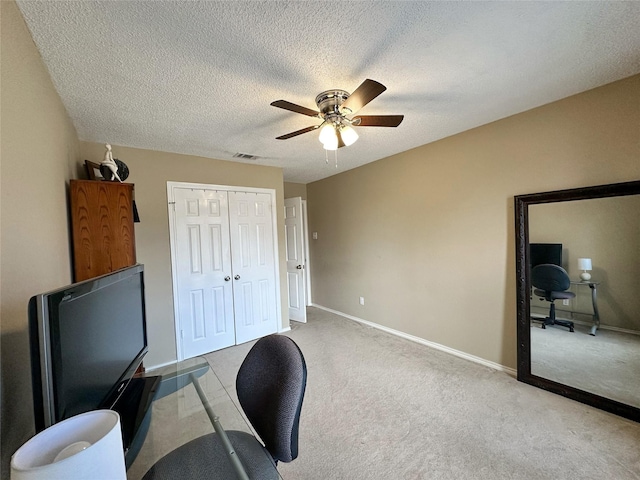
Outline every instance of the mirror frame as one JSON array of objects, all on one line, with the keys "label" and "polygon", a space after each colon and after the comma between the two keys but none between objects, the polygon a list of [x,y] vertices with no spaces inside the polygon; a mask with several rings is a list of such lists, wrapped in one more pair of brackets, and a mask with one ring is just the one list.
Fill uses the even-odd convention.
[{"label": "mirror frame", "polygon": [[529,259],[528,247],[529,243],[529,233],[528,224],[529,218],[528,209],[530,205],[640,194],[640,180],[620,183],[538,193],[515,196],[516,246],[517,316],[517,379],[520,381],[632,420],[640,423],[640,408],[626,404],[545,378],[531,374],[530,314],[530,283],[528,267]]}]

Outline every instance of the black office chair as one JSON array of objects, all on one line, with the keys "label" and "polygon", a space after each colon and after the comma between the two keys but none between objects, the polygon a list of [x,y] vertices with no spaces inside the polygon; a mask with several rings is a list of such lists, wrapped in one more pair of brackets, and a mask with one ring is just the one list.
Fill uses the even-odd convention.
[{"label": "black office chair", "polygon": [[534,287],[534,294],[550,302],[550,309],[549,316],[542,320],[542,328],[544,329],[548,325],[558,325],[569,328],[570,332],[574,332],[574,322],[567,320],[562,320],[556,319],[555,308],[555,300],[560,299],[570,299],[576,296],[573,292],[567,291],[570,285],[570,279],[567,273],[562,267],[552,264],[541,264],[534,267],[531,272],[531,280]]},{"label": "black office chair", "polygon": [[[259,340],[248,353],[239,370],[236,379],[236,388],[241,406],[255,430],[264,442],[264,447],[253,435],[239,431],[227,431],[227,435],[249,478],[264,480],[278,478],[275,466],[278,461],[289,462],[298,457],[298,438],[300,414],[306,386],[307,371],[304,356],[294,341],[286,336],[270,335]],[[145,475],[143,480],[208,479],[232,479],[237,477],[220,438],[217,434],[213,433],[198,438],[172,451],[157,462]]]}]

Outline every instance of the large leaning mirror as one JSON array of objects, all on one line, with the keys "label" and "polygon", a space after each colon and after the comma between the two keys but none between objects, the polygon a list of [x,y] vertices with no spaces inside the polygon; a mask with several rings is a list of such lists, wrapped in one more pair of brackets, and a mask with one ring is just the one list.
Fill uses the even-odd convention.
[{"label": "large leaning mirror", "polygon": [[640,422],[640,181],[515,196],[518,336],[518,380]]}]

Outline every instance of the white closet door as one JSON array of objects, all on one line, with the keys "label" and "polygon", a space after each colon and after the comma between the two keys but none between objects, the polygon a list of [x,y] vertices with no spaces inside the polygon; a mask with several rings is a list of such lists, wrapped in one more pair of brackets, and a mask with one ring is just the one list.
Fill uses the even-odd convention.
[{"label": "white closet door", "polygon": [[240,344],[276,332],[277,328],[276,288],[273,225],[272,221],[273,209],[270,194],[244,192],[229,192],[230,232],[232,251],[233,286],[236,338],[236,343]]},{"label": "white closet door", "polygon": [[175,188],[174,193],[175,207],[176,245],[174,250],[176,254],[177,307],[182,357],[189,358],[223,348],[235,344],[231,259],[229,235],[229,222],[227,193],[213,190]]}]

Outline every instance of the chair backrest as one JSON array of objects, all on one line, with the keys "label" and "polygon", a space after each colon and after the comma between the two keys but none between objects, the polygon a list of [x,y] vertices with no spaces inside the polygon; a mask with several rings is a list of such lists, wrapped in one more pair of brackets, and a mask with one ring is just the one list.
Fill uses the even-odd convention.
[{"label": "chair backrest", "polygon": [[534,287],[548,292],[555,291],[566,291],[570,286],[570,278],[566,271],[560,266],[553,264],[541,264],[534,267],[531,272],[531,281]]},{"label": "chair backrest", "polygon": [[236,387],[240,403],[245,413],[275,461],[289,462],[298,457],[298,437],[300,413],[306,386],[307,371],[304,356],[295,342],[288,337],[274,334],[260,339],[252,348],[241,365],[236,378]]}]

